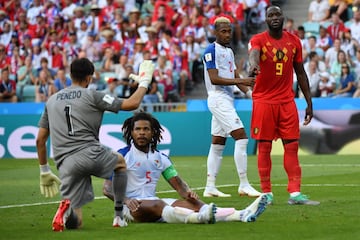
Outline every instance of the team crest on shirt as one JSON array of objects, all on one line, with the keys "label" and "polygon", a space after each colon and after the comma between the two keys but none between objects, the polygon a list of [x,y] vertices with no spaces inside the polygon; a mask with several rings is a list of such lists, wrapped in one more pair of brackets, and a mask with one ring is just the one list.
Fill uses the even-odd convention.
[{"label": "team crest on shirt", "polygon": [[255,135],[259,133],[259,128],[255,127],[253,131],[253,132]]},{"label": "team crest on shirt", "polygon": [[155,166],[158,168],[160,168],[161,165],[160,160],[155,159],[154,162]]},{"label": "team crest on shirt", "polygon": [[206,55],[205,53],[205,61],[207,62],[212,61],[212,57],[211,53],[207,53]]}]

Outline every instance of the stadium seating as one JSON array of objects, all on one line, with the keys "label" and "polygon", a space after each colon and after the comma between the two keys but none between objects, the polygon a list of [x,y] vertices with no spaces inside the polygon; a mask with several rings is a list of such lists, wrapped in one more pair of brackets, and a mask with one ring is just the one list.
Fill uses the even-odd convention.
[{"label": "stadium seating", "polygon": [[319,35],[320,23],[316,22],[305,22],[304,21],[303,26],[305,30],[305,35],[306,37],[313,36],[311,35],[317,36]]},{"label": "stadium seating", "polygon": [[35,88],[37,88],[33,85],[25,85],[23,89],[21,100],[23,102],[35,102]]}]

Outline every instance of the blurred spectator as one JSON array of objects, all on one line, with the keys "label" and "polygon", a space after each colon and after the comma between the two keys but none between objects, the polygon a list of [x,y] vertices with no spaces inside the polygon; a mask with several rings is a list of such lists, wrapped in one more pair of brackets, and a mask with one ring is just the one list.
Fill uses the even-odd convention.
[{"label": "blurred spectator", "polygon": [[341,49],[344,50],[348,58],[355,58],[355,50],[356,48],[357,42],[356,40],[352,38],[352,34],[350,30],[351,29],[346,29],[343,34],[341,41]]},{"label": "blurred spectator", "polygon": [[58,7],[57,4],[56,0],[46,0],[48,1],[44,1],[44,6],[42,11],[45,16],[47,21],[47,25],[53,25],[55,17],[56,16],[58,16],[60,12]]},{"label": "blurred spectator", "polygon": [[24,65],[21,66],[18,71],[17,74],[18,77],[17,88],[21,88],[26,85],[33,85],[35,82],[35,77],[37,73],[36,69],[33,67],[31,59],[31,57],[30,55],[26,57],[24,61]]},{"label": "blurred spectator", "polygon": [[350,72],[350,68],[349,65],[345,64],[342,65],[342,70],[340,78],[340,83],[336,90],[328,96],[335,98],[346,97],[352,97],[354,93],[356,90],[355,84],[355,80],[354,75]]},{"label": "blurred spectator", "polygon": [[311,35],[313,36],[308,37],[308,40],[307,45],[303,52],[303,59],[308,60],[308,59],[310,52],[311,52],[315,51],[320,58],[323,58],[324,56],[324,50],[316,45],[317,40],[316,36]]},{"label": "blurred spectator", "polygon": [[172,75],[172,70],[171,65],[168,61],[166,57],[167,56],[159,56],[154,72],[154,75],[155,79],[160,86],[161,83],[164,87],[164,101],[168,101],[168,98],[169,92],[173,91],[175,88]]},{"label": "blurred spectator", "polygon": [[182,50],[180,45],[178,44],[173,44],[169,55],[170,60],[173,67],[173,74],[174,82],[179,84],[178,85],[180,93],[180,97],[184,97],[186,93],[186,83],[190,80],[189,76],[190,76],[188,59],[187,55],[187,51]]},{"label": "blurred spectator", "polygon": [[318,87],[318,91],[317,96],[320,97],[328,97],[330,93],[331,93],[335,90],[336,86],[335,80],[334,80],[328,72],[321,72],[320,75],[320,81]]},{"label": "blurred spectator", "polygon": [[298,35],[297,30],[295,27],[294,21],[295,20],[291,18],[287,18],[285,23],[284,30],[286,30],[286,31],[295,35]]},{"label": "blurred spectator", "polygon": [[143,20],[141,25],[139,26],[137,30],[140,38],[141,38],[143,42],[147,42],[148,40],[148,33],[146,32],[146,28],[150,27],[152,23],[151,22],[151,16],[149,15],[145,15],[144,17],[143,15]]},{"label": "blurred spectator", "polygon": [[317,39],[316,46],[321,48],[325,52],[331,47],[333,43],[331,37],[328,35],[326,27],[320,26],[319,31],[319,35]]},{"label": "blurred spectator", "polygon": [[1,44],[0,45],[0,69],[9,68],[11,67],[10,61],[11,63],[10,56],[9,58],[6,54],[6,49],[5,45]]},{"label": "blurred spectator", "polygon": [[323,72],[327,70],[325,62],[319,56],[316,51],[313,51],[308,54],[309,60],[304,63],[304,67],[305,71],[309,71],[309,62],[311,61],[315,61],[316,63],[317,70],[320,72]]},{"label": "blurred spectator", "polygon": [[74,15],[74,11],[77,6],[76,5],[73,1],[74,0],[64,0],[63,3],[64,1],[64,6],[61,11],[60,14],[66,19],[72,19]]},{"label": "blurred spectator", "polygon": [[350,25],[349,23],[349,28],[351,31],[352,38],[354,38],[360,45],[360,8],[357,8],[356,12],[355,10],[354,12],[353,19],[352,18]]},{"label": "blurred spectator", "polygon": [[97,40],[97,36],[95,32],[91,31],[89,32],[85,42],[82,46],[82,50],[86,52],[86,55],[89,60],[93,62],[99,62],[101,59],[102,48],[101,43]]},{"label": "blurred spectator", "polygon": [[313,22],[321,22],[325,21],[329,18],[330,8],[329,1],[327,0],[312,0],[310,3],[308,11],[308,21]]},{"label": "blurred spectator", "polygon": [[356,58],[355,56],[354,60],[350,59],[351,60],[350,63],[351,61],[351,66],[354,70],[354,72],[358,82],[360,81],[360,48],[357,48],[356,53]]},{"label": "blurred spectator", "polygon": [[0,102],[17,102],[18,100],[16,94],[16,83],[15,81],[10,79],[10,73],[8,68],[6,67],[1,69],[0,89]]},{"label": "blurred spectator", "polygon": [[195,83],[197,83],[203,80],[202,77],[203,70],[202,66],[202,62],[200,58],[201,54],[201,50],[199,44],[195,42],[194,36],[195,32],[189,31],[185,34],[185,42],[183,42],[181,46],[182,50],[187,52],[189,68],[191,72],[191,80]]},{"label": "blurred spectator", "polygon": [[76,32],[72,32],[72,31],[68,33],[68,41],[64,43],[64,53],[66,57],[67,62],[69,63],[78,58],[78,55],[81,49],[81,45],[78,41]]},{"label": "blurred spectator", "polygon": [[327,27],[327,31],[329,35],[332,40],[333,41],[338,38],[341,38],[343,33],[346,29],[344,24],[336,13],[333,13],[331,16],[331,24]]},{"label": "blurred spectator", "polygon": [[162,96],[158,88],[158,84],[154,77],[153,77],[151,82],[148,88],[148,90],[146,94],[143,98],[143,103],[146,104],[146,109],[144,109],[148,112],[153,112],[154,110],[154,106],[153,108],[152,104],[162,102]]},{"label": "blurred spectator", "polygon": [[[89,29],[90,31],[94,31],[95,33],[99,33],[101,29],[101,27],[106,20],[102,14],[101,9],[97,4],[92,4],[90,8],[90,15],[86,20],[87,24],[89,25]],[[80,26],[76,26],[78,30],[80,27]]]},{"label": "blurred spectator", "polygon": [[115,97],[119,97],[117,92],[116,89],[118,85],[118,81],[119,82],[117,78],[109,78],[107,82],[107,84],[106,88],[102,91],[109,95],[115,98]]},{"label": "blurred spectator", "polygon": [[110,48],[115,56],[119,56],[120,54],[121,49],[121,45],[120,45],[119,41],[115,40],[114,37],[115,33],[113,30],[109,29],[106,29],[102,31],[101,34],[104,38],[105,40],[106,41],[102,43],[102,49],[103,51],[108,48]]},{"label": "blurred spectator", "polygon": [[112,0],[106,0],[106,4],[102,5],[103,4],[99,3],[101,8],[102,6],[101,13],[102,18],[103,16],[104,21],[109,22],[113,22],[115,18],[114,13],[117,9],[117,4]]},{"label": "blurred spectator", "polygon": [[39,76],[36,81],[35,96],[35,101],[38,102],[46,102],[50,96],[54,94],[56,91],[51,78],[49,74],[49,72],[44,69],[39,72]]},{"label": "blurred spectator", "polygon": [[17,46],[13,48],[12,51],[10,59],[10,70],[11,68],[10,74],[16,78],[13,80],[17,81],[17,73],[19,69],[23,64],[23,60],[20,55],[20,50],[18,46]]},{"label": "blurred spectator", "polygon": [[114,54],[114,53],[111,48],[109,48],[109,47],[105,49],[104,55],[102,59],[102,62],[100,71],[103,72],[113,72],[114,70],[115,58],[117,57]]},{"label": "blurred spectator", "polygon": [[142,16],[146,15],[150,16],[153,15],[155,4],[156,1],[154,0],[148,0],[142,5],[141,10],[141,14]]},{"label": "blurred spectator", "polygon": [[126,33],[123,40],[124,40],[124,42],[121,51],[121,55],[126,55],[130,58],[128,59],[132,59],[134,54],[134,48],[136,40],[138,37],[137,31],[136,30],[136,26],[132,25],[134,26],[129,25],[125,30],[126,30]]},{"label": "blurred spectator", "polygon": [[56,72],[58,69],[65,68],[67,65],[67,60],[68,58],[60,45],[56,44],[57,45],[53,45],[51,49],[51,69]]},{"label": "blurred spectator", "polygon": [[173,9],[167,3],[167,1],[165,1],[159,0],[161,1],[156,1],[153,14],[152,15],[152,22],[158,21],[157,20],[161,17],[163,17],[167,26],[171,26],[172,20],[172,18],[175,13]]},{"label": "blurred spectator", "polygon": [[347,9],[348,9],[348,2],[347,4],[346,0],[333,0],[330,6],[329,13],[330,11],[330,16],[334,16],[334,14],[339,17],[340,20],[345,23],[345,22],[349,20],[349,17]]},{"label": "blurred spectator", "polygon": [[230,16],[234,19],[234,28],[236,39],[240,48],[244,48],[245,46],[243,42],[243,40],[247,39],[248,36],[246,28],[245,15],[246,15],[245,10],[247,8],[246,4],[244,0],[232,0],[227,2],[229,3],[226,5],[225,12],[228,12]]},{"label": "blurred spectator", "polygon": [[145,46],[145,42],[142,41],[141,38],[137,38],[135,43],[134,50],[132,56],[129,57],[129,64],[133,65],[134,71],[137,72],[138,72],[139,68],[139,66],[143,61],[144,60],[143,53],[144,52],[143,50]]},{"label": "blurred spectator", "polygon": [[0,37],[0,44],[5,45],[3,46],[8,46],[11,40],[13,32],[12,27],[12,25],[10,21],[6,20],[3,24],[2,31]]},{"label": "blurred spectator", "polygon": [[347,59],[346,54],[343,50],[339,50],[337,54],[337,57],[336,61],[333,62],[330,68],[330,73],[335,79],[337,83],[337,87],[339,84],[340,77],[343,72],[343,66],[348,64],[348,63]]},{"label": "blurred spectator", "polygon": [[121,97],[123,98],[127,98],[131,96],[136,90],[138,85],[138,83],[132,79],[128,78],[131,73],[134,73],[133,68],[132,66],[128,64],[128,65],[125,66],[126,72],[126,76],[120,80],[119,84],[123,85]]},{"label": "blurred spectator", "polygon": [[151,60],[155,62],[157,61],[158,55],[158,38],[157,31],[154,27],[150,26],[151,27],[147,27],[146,30],[145,30],[148,35],[148,41],[146,42],[144,50],[145,50],[150,52]]},{"label": "blurred spectator", "polygon": [[298,25],[297,31],[297,35],[299,38],[301,42],[303,50],[304,49],[308,48],[308,43],[307,43],[308,41],[305,35],[306,35],[304,26],[300,25],[299,27]]},{"label": "blurred spectator", "polygon": [[85,11],[84,7],[80,6],[78,6],[74,9],[73,13],[74,15],[72,19],[68,19],[72,21],[69,21],[74,23],[75,31],[75,29],[79,29],[82,21],[87,20],[85,13]]},{"label": "blurred spectator", "polygon": [[119,59],[119,63],[115,64],[114,64],[113,68],[116,74],[117,78],[118,79],[122,79],[127,77],[126,66],[128,62],[128,56],[124,55],[121,55]]},{"label": "blurred spectator", "polygon": [[41,43],[40,39],[33,39],[32,42],[33,49],[32,58],[32,64],[35,69],[37,69],[41,68],[41,59],[45,58],[48,59],[50,58],[50,55],[48,51]]},{"label": "blurred spectator", "polygon": [[57,92],[65,88],[70,86],[72,83],[72,82],[71,78],[66,75],[66,70],[64,68],[60,68],[57,72],[56,78],[55,78],[54,82],[55,92]]},{"label": "blurred spectator", "polygon": [[336,60],[337,62],[338,53],[341,49],[341,40],[339,39],[335,39],[333,43],[333,46],[328,49],[325,54],[325,62],[327,69],[330,69],[332,65]]},{"label": "blurred spectator", "polygon": [[134,7],[134,8],[130,10],[129,15],[128,17],[130,26],[136,29],[141,25],[141,17],[140,19],[141,14],[140,10],[138,8]]},{"label": "blurred spectator", "polygon": [[[203,17],[205,18],[202,18],[202,26],[204,30],[206,38],[206,42],[203,42],[200,44],[203,45],[206,43],[206,47],[209,43],[211,43],[215,41],[214,27],[213,26],[209,24],[209,21],[207,17]],[[245,38],[245,37],[243,34],[242,36]]]},{"label": "blurred spectator", "polygon": [[49,67],[49,62],[47,58],[43,57],[40,62],[41,63],[40,68],[37,69],[37,75],[35,76],[39,77],[41,71],[45,71],[46,72],[48,77],[52,79],[54,79],[54,78],[56,74],[56,72],[52,69]]},{"label": "blurred spectator", "polygon": [[37,22],[36,18],[41,14],[44,8],[42,4],[41,6],[41,1],[39,0],[33,0],[31,5],[29,9],[27,9],[27,14],[26,16],[28,20],[28,23],[32,25],[35,25]]},{"label": "blurred spectator", "polygon": [[[318,89],[318,85],[320,80],[320,72],[317,67],[317,62],[314,60],[310,60],[309,63],[308,70],[306,71],[307,77],[308,75],[310,90],[312,98],[313,97],[315,97]],[[299,97],[303,97],[303,96],[300,90]]]},{"label": "blurred spectator", "polygon": [[[87,21],[82,21],[80,25],[80,27],[76,32],[77,40],[77,44],[78,42],[80,46],[86,45],[85,44],[89,35],[90,29],[89,31],[88,26],[86,22]],[[91,32],[95,33],[94,31]]]}]

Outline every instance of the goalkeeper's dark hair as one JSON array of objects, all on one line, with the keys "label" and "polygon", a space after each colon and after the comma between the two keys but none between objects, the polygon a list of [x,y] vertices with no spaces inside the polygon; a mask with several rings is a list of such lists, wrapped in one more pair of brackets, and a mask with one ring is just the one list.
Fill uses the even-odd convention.
[{"label": "goalkeeper's dark hair", "polygon": [[131,144],[132,140],[131,132],[134,128],[135,122],[142,120],[149,121],[152,129],[153,135],[152,139],[151,140],[150,147],[152,152],[156,150],[158,142],[159,143],[161,142],[163,129],[160,124],[159,121],[150,114],[145,112],[135,112],[133,116],[129,118],[124,121],[122,129],[123,133],[123,136],[126,141],[128,145]]},{"label": "goalkeeper's dark hair", "polygon": [[86,77],[91,76],[94,74],[95,69],[94,65],[89,59],[85,58],[79,58],[81,59],[76,59],[71,63],[70,68],[71,79],[77,82],[81,82],[86,81]]}]

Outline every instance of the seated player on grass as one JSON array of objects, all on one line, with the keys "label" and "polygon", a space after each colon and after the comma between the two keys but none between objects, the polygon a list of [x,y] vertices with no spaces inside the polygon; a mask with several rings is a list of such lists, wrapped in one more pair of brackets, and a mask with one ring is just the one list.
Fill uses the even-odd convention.
[{"label": "seated player on grass", "polygon": [[[127,166],[127,172],[128,178],[124,210],[124,216],[127,221],[140,222],[194,223],[214,223],[217,221],[229,221],[252,222],[265,210],[267,203],[266,197],[262,195],[246,208],[242,210],[237,210],[233,208],[216,208],[214,203],[207,204],[201,201],[197,193],[191,190],[185,181],[181,179],[169,158],[157,150],[157,144],[161,141],[163,129],[157,119],[148,113],[142,112],[138,112],[124,122],[122,131],[128,145],[117,151],[124,156]],[[161,175],[165,178],[170,185],[176,190],[182,199],[175,199],[165,198],[161,199],[156,196],[156,189],[157,183]],[[111,180],[105,180],[103,191],[104,195],[113,200],[113,193]]]}]

